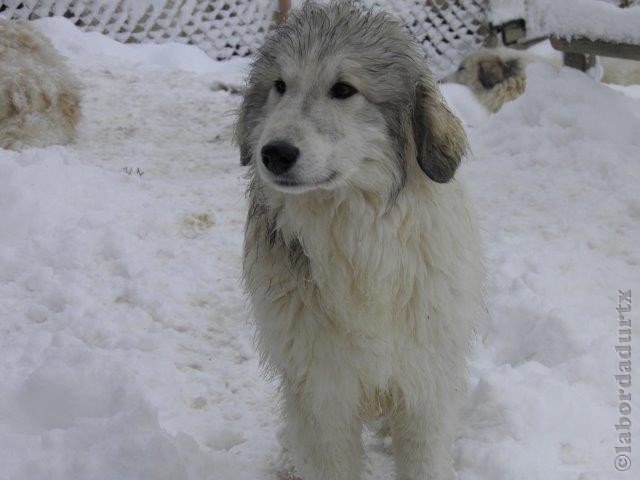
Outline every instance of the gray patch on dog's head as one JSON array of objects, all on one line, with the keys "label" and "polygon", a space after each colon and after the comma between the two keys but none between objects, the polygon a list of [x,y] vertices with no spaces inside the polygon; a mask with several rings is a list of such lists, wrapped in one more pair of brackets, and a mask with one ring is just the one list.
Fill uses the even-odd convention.
[{"label": "gray patch on dog's head", "polygon": [[[241,162],[244,166],[252,161],[261,126],[265,119],[265,106],[274,81],[279,75],[279,59],[285,58],[301,64],[321,64],[338,58],[355,66],[362,85],[360,93],[381,112],[386,124],[389,140],[395,151],[391,190],[397,192],[404,185],[408,161],[417,161],[424,172],[435,182],[446,182],[451,179],[466,150],[466,138],[459,122],[446,106],[433,76],[428,69],[423,55],[398,22],[385,13],[368,10],[351,1],[334,1],[327,5],[308,2],[300,9],[292,11],[286,23],[275,29],[262,46],[253,62],[236,124],[235,139],[240,148]],[[339,132],[328,132],[335,136]],[[413,158],[406,158],[409,153]]]},{"label": "gray patch on dog's head", "polygon": [[487,59],[481,60],[478,65],[478,79],[485,89],[490,90],[497,85],[518,74],[519,66],[517,59],[511,59],[504,62],[499,56],[495,55]]}]

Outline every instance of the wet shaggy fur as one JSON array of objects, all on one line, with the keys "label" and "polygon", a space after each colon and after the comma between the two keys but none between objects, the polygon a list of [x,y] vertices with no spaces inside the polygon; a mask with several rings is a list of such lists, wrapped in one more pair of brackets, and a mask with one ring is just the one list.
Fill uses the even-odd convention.
[{"label": "wet shaggy fur", "polygon": [[548,63],[559,69],[562,64],[527,52],[503,48],[496,49],[482,49],[474,52],[465,57],[458,70],[444,79],[443,81],[463,84],[469,87],[485,108],[490,112],[495,113],[507,102],[514,100],[524,93],[526,86],[526,75],[525,68],[530,63],[537,62]]},{"label": "wet shaggy fur", "polygon": [[71,141],[74,136],[80,113],[80,89],[79,84],[68,69],[63,58],[57,53],[49,41],[26,21],[0,20],[0,148],[19,150],[28,147],[40,147],[53,144],[63,144]]},{"label": "wet shaggy fur", "polygon": [[[396,21],[383,13],[372,13],[348,2],[336,2],[326,5],[307,3],[271,34],[252,65],[235,132],[243,163],[249,165],[249,205],[244,244],[244,281],[255,319],[257,343],[265,370],[279,381],[285,425],[284,444],[297,475],[306,480],[358,480],[363,470],[362,428],[365,421],[385,416],[391,432],[398,480],[450,480],[455,478],[450,451],[455,434],[458,405],[465,396],[467,360],[476,319],[482,310],[484,272],[482,247],[469,199],[455,172],[468,146],[461,124],[446,105],[420,53]],[[286,141],[301,150],[293,170],[276,176],[265,167],[261,154],[262,147],[274,141]],[[358,89],[356,95],[338,100],[330,94],[336,82],[346,82]],[[277,81],[287,85],[284,93],[274,87]]]}]

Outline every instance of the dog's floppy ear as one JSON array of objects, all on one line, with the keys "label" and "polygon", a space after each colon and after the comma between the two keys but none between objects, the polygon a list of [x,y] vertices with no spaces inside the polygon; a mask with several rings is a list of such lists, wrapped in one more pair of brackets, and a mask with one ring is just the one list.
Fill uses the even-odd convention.
[{"label": "dog's floppy ear", "polygon": [[447,106],[436,85],[431,81],[417,85],[416,91],[413,123],[416,155],[419,166],[433,181],[440,183],[447,183],[452,179],[459,164],[466,153],[468,145],[466,134],[460,121]]}]

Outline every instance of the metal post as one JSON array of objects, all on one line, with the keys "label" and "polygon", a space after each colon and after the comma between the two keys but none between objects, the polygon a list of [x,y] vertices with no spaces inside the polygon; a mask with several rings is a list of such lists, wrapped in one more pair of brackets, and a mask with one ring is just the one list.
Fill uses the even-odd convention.
[{"label": "metal post", "polygon": [[291,8],[291,0],[278,0],[278,7],[274,14],[274,20],[277,25],[282,24],[286,20],[288,12]]}]

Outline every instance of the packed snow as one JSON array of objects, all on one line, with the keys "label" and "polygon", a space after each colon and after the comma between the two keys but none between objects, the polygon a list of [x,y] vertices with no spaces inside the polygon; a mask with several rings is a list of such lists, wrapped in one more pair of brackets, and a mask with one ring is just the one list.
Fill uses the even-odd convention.
[{"label": "packed snow", "polygon": [[488,0],[489,8],[487,13],[488,21],[494,25],[499,25],[513,20],[526,18],[526,8],[527,4],[526,0]]},{"label": "packed snow", "polygon": [[[239,97],[215,87],[218,81],[239,82],[248,65],[246,60],[216,64],[194,47],[122,45],[96,34],[80,33],[64,19],[40,19],[36,25],[50,37],[84,83],[84,115],[75,144],[15,152],[0,150],[0,473],[1,480],[275,480],[279,422],[276,386],[262,378],[253,345],[250,319],[239,284],[242,236],[245,207],[243,169],[230,139]],[[477,343],[470,367],[470,390],[454,451],[460,480],[605,480],[633,478],[613,470],[618,410],[616,363],[618,289],[640,292],[640,161],[640,99],[633,87],[610,88],[577,71],[531,65],[525,94],[490,117],[464,86],[443,85],[444,94],[466,123],[474,154],[459,172],[469,185],[481,224],[489,262],[488,318],[479,326]],[[371,435],[367,442],[367,479],[393,479],[389,442]],[[633,438],[640,438],[639,419],[633,418]]]}]

